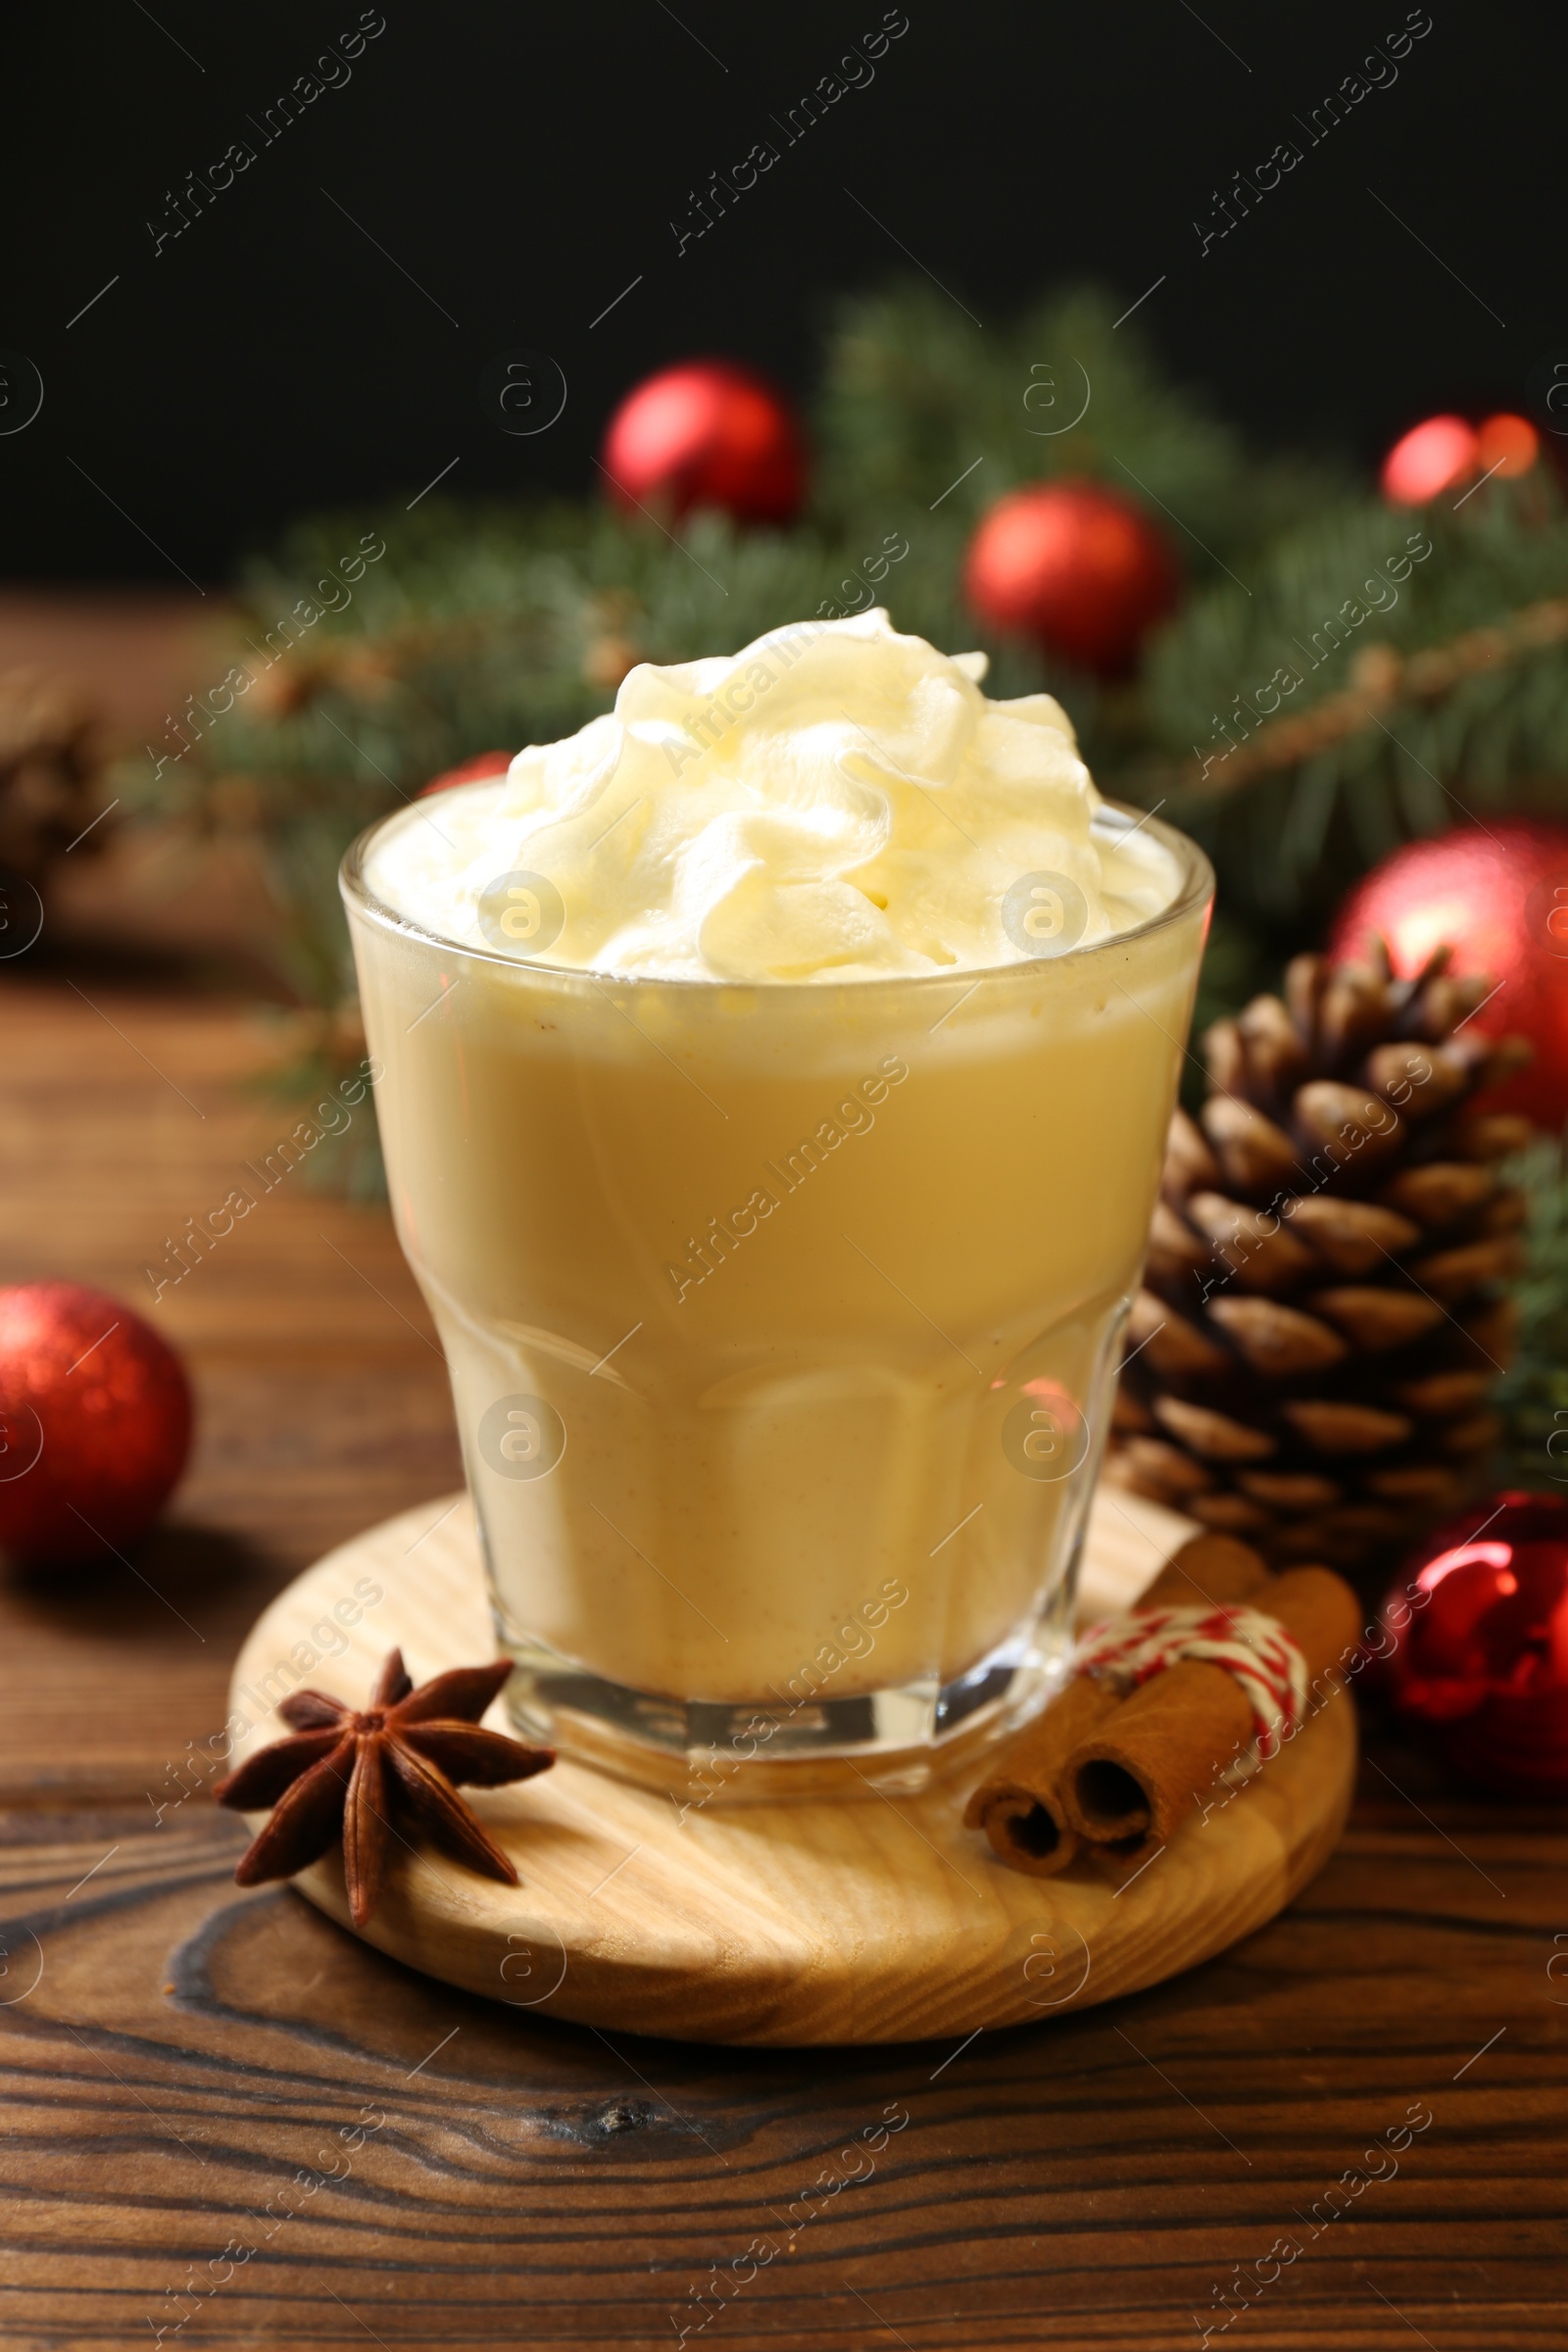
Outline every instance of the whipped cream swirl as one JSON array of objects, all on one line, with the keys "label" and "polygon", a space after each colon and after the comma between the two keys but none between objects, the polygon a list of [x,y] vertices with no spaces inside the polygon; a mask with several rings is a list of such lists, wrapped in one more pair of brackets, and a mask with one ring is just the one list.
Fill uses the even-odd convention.
[{"label": "whipped cream swirl", "polygon": [[1176,882],[1168,856],[1145,833],[1111,845],[1090,833],[1100,799],[1060,705],[1045,693],[994,703],[981,691],[985,655],[945,656],[876,612],[775,629],[734,656],[630,670],[610,712],[560,743],[521,751],[503,779],[459,788],[423,804],[381,833],[366,877],[382,902],[442,937],[557,965],[629,976],[738,983],[825,982],[1000,966],[1129,929],[1169,904]]}]

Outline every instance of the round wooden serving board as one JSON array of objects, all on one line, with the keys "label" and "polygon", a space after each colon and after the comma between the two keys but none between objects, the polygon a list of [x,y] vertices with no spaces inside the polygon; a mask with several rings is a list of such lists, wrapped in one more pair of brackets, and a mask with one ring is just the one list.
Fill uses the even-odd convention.
[{"label": "round wooden serving board", "polygon": [[[1049,1881],[1009,1872],[960,1821],[979,1764],[919,1795],[677,1811],[672,1801],[567,1761],[516,1788],[466,1794],[514,1860],[523,1884],[515,1890],[482,1879],[423,1848],[394,1864],[365,1938],[414,1968],[503,2003],[623,2031],[728,2043],[799,2045],[921,2039],[1048,2018],[1146,1986],[1204,1960],[1268,1921],[1308,1882],[1334,1848],[1348,1806],[1355,1764],[1354,1712],[1342,1694],[1226,1808],[1191,1821],[1139,1876],[1120,1887],[1086,1860]],[[255,1625],[236,1665],[231,1705],[254,1724],[233,1748],[236,1760],[288,1728],[263,1706],[299,1683],[363,1703],[385,1652],[398,1643],[416,1680],[495,1654],[469,1504],[465,1496],[403,1513],[325,1556],[282,1593]],[[1096,1504],[1082,1592],[1087,1616],[1128,1605],[1190,1527],[1157,1507],[1102,1493]],[[331,1855],[297,1878],[298,1889],[341,1925],[348,1919],[340,1866]]]}]

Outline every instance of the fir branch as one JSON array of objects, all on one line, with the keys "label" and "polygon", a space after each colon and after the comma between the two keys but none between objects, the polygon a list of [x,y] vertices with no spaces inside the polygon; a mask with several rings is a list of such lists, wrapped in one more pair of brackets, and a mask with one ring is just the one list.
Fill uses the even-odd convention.
[{"label": "fir branch", "polygon": [[1540,468],[1516,482],[1492,481],[1450,511],[1424,509],[1419,525],[1371,497],[1344,503],[1272,544],[1250,575],[1250,595],[1221,581],[1197,594],[1152,648],[1141,680],[1142,735],[1106,787],[1147,804],[1160,799],[1211,851],[1230,908],[1302,945],[1353,878],[1404,841],[1491,811],[1561,806],[1560,776],[1568,771],[1568,630],[1561,585],[1568,576],[1568,510],[1550,478]]},{"label": "fir branch", "polygon": [[[1401,706],[1438,703],[1466,680],[1521,663],[1545,649],[1568,645],[1568,598],[1543,600],[1489,625],[1467,631],[1448,642],[1406,657],[1382,641],[1367,646],[1352,659],[1350,686],[1326,697],[1299,717],[1284,714],[1265,720],[1250,740],[1215,760],[1194,757],[1170,773],[1171,789],[1214,802],[1265,776],[1292,769],[1397,713]],[[1226,771],[1210,780],[1206,772],[1212,764]]]}]

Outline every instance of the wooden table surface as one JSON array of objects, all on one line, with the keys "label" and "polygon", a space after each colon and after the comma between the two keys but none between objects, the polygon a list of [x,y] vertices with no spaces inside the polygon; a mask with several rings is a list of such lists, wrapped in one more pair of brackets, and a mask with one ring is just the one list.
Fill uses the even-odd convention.
[{"label": "wooden table surface", "polygon": [[1332,1863],[1293,1910],[1214,1962],[1145,1995],[965,2044],[754,2054],[593,2033],[454,1993],[365,1949],[283,1888],[239,1893],[229,1876],[244,1836],[177,1768],[223,1718],[226,1672],[244,1629],[276,1587],[328,1545],[459,1481],[443,1365],[384,1215],[320,1197],[292,1178],[155,1308],[141,1268],[292,1121],[238,1087],[271,1050],[250,1012],[223,998],[132,987],[88,966],[0,978],[0,1280],[57,1276],[100,1282],[151,1313],[190,1362],[201,1409],[196,1459],[168,1524],[127,1571],[0,1584],[0,1798],[6,1817],[0,1990],[0,2342],[10,2351],[175,2341],[218,2346],[669,2346],[685,2339],[815,2352],[893,2346],[1199,2347],[1206,2337],[1273,2347],[1560,2347],[1568,2337],[1563,2181],[1568,2142],[1568,1819],[1471,1797],[1373,1723],[1353,1825]]}]

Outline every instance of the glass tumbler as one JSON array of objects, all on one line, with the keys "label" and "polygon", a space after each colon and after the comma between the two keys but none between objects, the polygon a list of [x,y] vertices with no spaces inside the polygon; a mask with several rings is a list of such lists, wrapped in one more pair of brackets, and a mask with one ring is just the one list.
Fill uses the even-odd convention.
[{"label": "glass tumbler", "polygon": [[[1213,880],[1205,858],[1176,831],[1142,818],[1175,880],[1166,910],[1109,941],[1054,953],[1049,920],[1034,959],[977,972],[760,986],[619,978],[528,960],[526,906],[493,952],[446,940],[376,901],[364,877],[375,827],[349,852],[343,870],[397,1231],[444,1344],[514,1718],[528,1736],[695,1804],[920,1786],[934,1770],[1009,1730],[1049,1695],[1068,1654],[1075,1571],[1186,1039]],[[1110,847],[1136,820],[1105,805],[1094,824]]]}]

